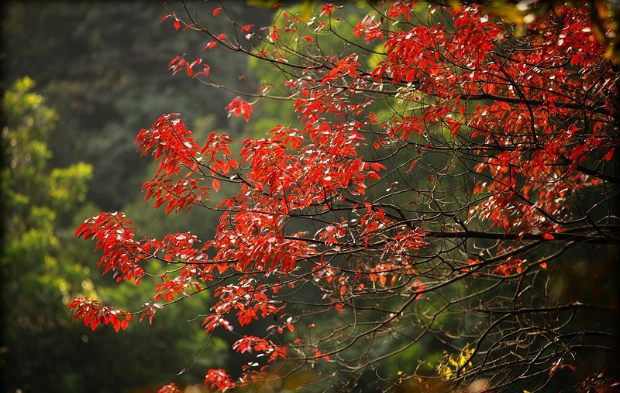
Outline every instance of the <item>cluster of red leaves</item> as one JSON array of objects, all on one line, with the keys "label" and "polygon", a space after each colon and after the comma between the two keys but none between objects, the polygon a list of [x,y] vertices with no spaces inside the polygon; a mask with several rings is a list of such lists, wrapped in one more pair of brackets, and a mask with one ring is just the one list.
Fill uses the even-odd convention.
[{"label": "cluster of red leaves", "polygon": [[[603,48],[591,39],[587,12],[583,9],[562,9],[562,20],[550,19],[532,27],[537,34],[531,41],[536,50],[511,52],[504,62],[498,63],[496,46],[504,40],[501,27],[478,10],[472,8],[455,15],[455,32],[448,37],[425,35],[427,61],[421,61],[427,69],[415,71],[415,79],[426,73],[420,82],[422,89],[433,91],[441,99],[426,110],[427,114],[460,113],[461,119],[446,121],[455,134],[462,124],[472,130],[471,138],[488,150],[479,152],[485,159],[473,168],[491,181],[481,180],[473,192],[490,197],[483,203],[471,209],[471,214],[508,232],[516,229],[521,233],[553,230],[560,231],[566,198],[570,192],[588,186],[592,180],[577,169],[577,165],[598,155],[608,157],[609,142],[605,102],[592,99],[609,89],[613,74],[603,75],[607,80],[601,84],[598,74],[589,75],[601,60]],[[558,121],[566,121],[583,116],[584,109],[588,112],[590,132],[585,135],[577,131],[577,125],[558,125]],[[475,97],[490,98],[492,103],[478,105],[470,113],[465,100]],[[459,65],[464,72],[454,72],[453,67],[439,66],[431,58],[440,58],[445,65],[445,56],[450,56],[449,64]],[[573,64],[579,64],[580,68],[562,67],[568,59]],[[394,50],[398,53],[402,45],[398,44]],[[570,190],[565,184],[573,184]],[[583,106],[574,102],[585,102]]]},{"label": "cluster of red leaves", "polygon": [[204,381],[206,385],[210,386],[218,391],[225,391],[235,387],[236,385],[226,371],[222,369],[210,369],[207,374]]},{"label": "cluster of red leaves", "polygon": [[253,109],[252,105],[240,97],[236,97],[225,107],[229,112],[229,117],[232,113],[236,116],[242,115],[245,121],[248,122]]},{"label": "cluster of red leaves", "polygon": [[243,336],[242,338],[236,341],[233,345],[233,349],[241,353],[251,353],[252,351],[261,352],[267,355],[270,362],[286,358],[286,348],[275,344],[267,340],[254,336]]},{"label": "cluster of red leaves", "polygon": [[353,34],[358,38],[364,36],[365,42],[369,43],[375,40],[382,39],[384,38],[383,30],[381,27],[380,23],[376,22],[372,16],[367,16],[358,22],[353,30]]},{"label": "cluster of red leaves", "polygon": [[[222,182],[238,185],[236,196],[224,199],[214,207],[223,211],[214,238],[203,243],[190,233],[169,234],[162,239],[134,239],[135,229],[122,213],[105,213],[87,220],[75,234],[85,239],[94,238],[103,254],[99,265],[118,279],[140,281],[144,274],[142,261],[157,259],[176,268],[160,277],[152,303],[140,311],[151,320],[162,298],[166,303],[213,288],[215,303],[202,323],[207,333],[221,327],[225,333],[268,317],[287,322],[268,327],[264,337],[245,335],[232,346],[238,353],[266,355],[268,363],[288,358],[290,346],[278,344],[285,332],[297,332],[294,318],[285,318],[284,292],[295,287],[295,278],[309,276],[322,291],[323,306],[342,314],[353,298],[366,294],[401,294],[410,304],[434,289],[417,268],[420,250],[429,249],[429,238],[439,233],[446,238],[445,227],[422,229],[405,208],[396,208],[370,189],[388,182],[383,177],[404,178],[425,155],[445,149],[458,158],[445,172],[458,168],[474,174],[477,183],[472,191],[476,202],[468,203],[468,222],[479,220],[490,230],[497,227],[507,234],[542,234],[542,240],[551,241],[569,217],[564,204],[573,191],[598,183],[597,171],[583,168],[612,160],[614,140],[609,123],[613,74],[595,72],[602,59],[602,47],[590,39],[586,10],[561,8],[562,17],[541,21],[519,40],[508,37],[505,25],[474,6],[445,11],[455,23],[395,24],[386,29],[387,19],[410,21],[415,2],[395,1],[385,5],[384,15],[368,15],[352,28],[359,44],[382,45],[383,54],[375,67],[367,69],[366,60],[353,51],[323,58],[288,81],[301,127],[277,125],[263,138],[243,141],[238,161],[229,157],[231,139],[225,134],[211,134],[203,146],[198,144],[177,114],[162,115],[151,128],[141,130],[136,140],[141,156],[152,155],[159,166],[153,179],[144,184],[145,200],[154,199],[154,208],[164,207],[165,213],[187,211],[196,206],[207,206],[209,191],[219,191]],[[289,63],[285,43],[314,44],[315,38],[295,35],[301,19],[284,11],[282,23],[265,30],[265,49],[256,55],[282,66]],[[88,299],[78,299],[70,308],[93,329],[105,322],[124,329],[132,314],[116,312]],[[245,367],[238,383],[223,369],[209,369],[204,383],[221,392],[258,379],[265,368]],[[379,120],[366,91],[396,95],[405,109]],[[507,257],[489,268],[490,273],[508,276],[521,273],[525,260]],[[248,122],[254,106],[238,96],[224,109]],[[192,69],[203,62],[176,57],[170,62],[170,70],[198,76]],[[304,347],[300,338],[298,350],[308,359],[330,360],[330,353],[315,346]],[[393,164],[391,158],[410,145],[417,145],[410,165]],[[452,271],[467,274],[486,264],[469,258]],[[292,219],[312,221],[314,232],[289,230]],[[206,50],[220,43],[232,46],[225,35],[214,35]],[[446,130],[442,144],[427,136],[431,129]],[[332,18],[338,7],[324,4],[319,17]],[[431,194],[421,187],[406,194],[412,204],[420,193]],[[351,262],[345,269],[333,262],[339,257]],[[315,22],[317,34],[327,27],[326,21]],[[240,28],[242,33],[254,34],[252,24]],[[566,125],[584,118],[586,125]],[[176,392],[176,386],[169,384],[166,391]],[[381,327],[398,318],[394,314]]]},{"label": "cluster of red leaves", "polygon": [[82,319],[84,324],[90,327],[93,331],[97,329],[98,326],[111,324],[116,332],[126,329],[132,318],[132,314],[122,310],[115,310],[107,306],[103,306],[99,301],[86,297],[73,300],[68,307],[74,314],[73,320]]},{"label": "cluster of red leaves", "polygon": [[159,393],[182,393],[182,392],[177,386],[175,383],[171,383],[162,387],[158,392]]},{"label": "cluster of red leaves", "polygon": [[[512,50],[502,25],[475,7],[464,7],[454,12],[454,27],[448,31],[444,25],[418,25],[409,30],[393,32],[385,43],[387,56],[372,72],[371,77],[378,83],[387,79],[393,84],[405,82],[427,96],[426,107],[420,116],[406,116],[389,124],[390,136],[400,136],[404,141],[412,134],[422,135],[428,125],[443,123],[451,132],[452,136],[484,148],[476,151],[482,159],[473,169],[489,180],[481,180],[473,192],[489,198],[471,209],[471,216],[492,223],[508,232],[517,229],[520,233],[562,230],[561,219],[568,193],[598,181],[590,176],[585,176],[580,164],[598,157],[599,162],[610,161],[614,151],[608,119],[610,102],[605,102],[606,91],[613,89],[614,74],[599,75],[597,70],[604,48],[591,38],[587,10],[579,8],[560,8],[561,19],[550,18],[532,26],[528,42],[535,50]],[[584,109],[588,114],[589,133],[578,132],[582,127],[557,123],[583,116]],[[461,129],[471,129],[470,139],[458,133]],[[488,104],[479,104],[472,110],[472,102],[487,99]],[[565,184],[575,184],[569,189]]]},{"label": "cluster of red leaves", "polygon": [[203,184],[206,178],[211,178],[211,186],[218,192],[220,185],[220,179],[227,177],[230,173],[238,168],[237,160],[226,157],[231,154],[228,145],[232,140],[225,134],[211,134],[203,147],[197,144],[182,120],[178,118],[178,114],[168,114],[160,117],[151,128],[141,130],[136,139],[142,157],[152,153],[155,161],[159,161],[156,177],[144,184],[143,189],[146,193],[145,200],[154,197],[156,209],[165,204],[165,212],[185,210],[186,213],[196,205],[202,206],[211,188]]},{"label": "cluster of red leaves", "polygon": [[139,242],[134,239],[134,231],[133,222],[126,220],[125,213],[117,212],[113,213],[102,213],[98,216],[86,220],[83,224],[79,226],[75,233],[75,237],[81,237],[85,240],[90,238],[94,238],[97,244],[95,250],[102,249],[103,254],[98,265],[103,270],[103,274],[111,272],[118,283],[123,279],[129,281],[133,279],[138,286],[144,273],[144,268],[138,263],[145,259],[140,250],[141,246]]},{"label": "cluster of red leaves", "polygon": [[192,77],[196,77],[200,75],[208,76],[210,71],[210,65],[204,64],[201,71],[196,72],[193,68],[197,66],[202,65],[202,60],[200,57],[192,62],[187,62],[183,56],[175,56],[170,62],[168,68],[175,74],[183,70],[185,70],[188,76]]},{"label": "cluster of red leaves", "polygon": [[496,267],[493,271],[493,273],[498,273],[504,276],[509,276],[513,274],[518,274],[522,272],[522,267],[524,262],[521,258],[511,259],[509,258],[506,262]]},{"label": "cluster of red leaves", "polygon": [[217,314],[208,316],[203,323],[206,331],[212,330],[215,326],[220,325],[231,326],[222,316],[230,313],[236,310],[237,320],[241,326],[249,324],[254,320],[258,320],[260,315],[263,318],[283,311],[283,307],[277,306],[271,301],[267,295],[267,288],[265,285],[257,284],[253,278],[244,279],[237,285],[220,286],[215,290],[214,295],[220,299],[212,309]]}]

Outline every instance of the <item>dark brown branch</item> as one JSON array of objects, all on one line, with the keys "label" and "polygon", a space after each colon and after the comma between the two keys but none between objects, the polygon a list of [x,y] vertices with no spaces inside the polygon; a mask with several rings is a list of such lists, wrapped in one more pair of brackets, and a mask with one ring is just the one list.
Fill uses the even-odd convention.
[{"label": "dark brown branch", "polygon": [[[426,237],[453,239],[461,239],[465,238],[476,239],[505,240],[519,241],[519,240],[556,241],[574,241],[593,244],[610,245],[620,245],[620,238],[609,236],[596,236],[585,234],[558,233],[538,234],[527,233],[523,234],[505,233],[494,233],[474,231],[442,232],[429,231],[424,233]],[[545,239],[544,235],[551,235],[554,239]]]},{"label": "dark brown branch", "polygon": [[[540,100],[535,100],[507,97],[488,94],[464,94],[459,97],[464,101],[473,100],[490,100],[518,104],[523,104],[539,106],[544,106],[546,101]],[[553,103],[555,107],[579,110],[586,110],[607,115],[611,115],[610,111],[604,108],[596,107],[589,105],[585,105],[577,103]]]}]

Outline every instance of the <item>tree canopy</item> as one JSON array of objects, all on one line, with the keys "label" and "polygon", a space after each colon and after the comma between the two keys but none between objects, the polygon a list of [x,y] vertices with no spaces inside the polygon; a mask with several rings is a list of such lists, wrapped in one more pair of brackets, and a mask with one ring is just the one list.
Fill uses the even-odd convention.
[{"label": "tree canopy", "polygon": [[[219,224],[213,237],[201,239],[189,232],[169,233],[160,238],[143,236],[123,212],[105,212],[84,221],[75,236],[93,240],[102,254],[98,266],[117,280],[152,287],[153,298],[132,310],[118,309],[84,296],[69,305],[75,316],[93,329],[106,324],[120,332],[138,320],[152,321],[184,299],[212,295],[216,301],[200,313],[205,334],[225,336],[248,362],[234,370],[206,369],[205,384],[221,391],[256,384],[285,383],[319,391],[420,390],[480,389],[612,391],[617,370],[611,361],[617,354],[617,247],[620,242],[617,210],[618,178],[618,73],[606,55],[607,47],[593,37],[589,11],[583,6],[561,6],[522,29],[476,5],[447,6],[402,0],[367,6],[323,4],[309,17],[300,8],[279,6],[273,24],[264,27],[240,23],[222,6],[201,15],[193,3],[172,3],[162,23],[204,36],[203,55],[194,58],[180,54],[168,63],[171,70],[213,87],[224,88],[210,68],[210,52],[218,47],[241,53],[276,71],[258,86],[237,90],[225,110],[251,124],[264,101],[277,100],[279,112],[292,111],[298,120],[272,125],[265,135],[235,143],[228,134],[215,132],[197,141],[179,113],[164,114],[137,135],[138,152],[153,159],[158,171],[142,187],[146,199],[167,213],[200,214],[200,210],[220,212]],[[205,18],[227,19],[231,27],[220,32]],[[161,391],[180,391],[173,383]]]},{"label": "tree canopy", "polygon": [[[2,97],[2,110],[5,121],[2,132],[3,155],[6,159],[6,165],[1,171],[3,215],[2,223],[4,235],[0,258],[2,281],[2,319],[3,367],[18,381],[30,380],[21,387],[27,389],[38,385],[33,376],[49,368],[52,363],[47,360],[59,350],[59,343],[48,340],[34,340],[38,336],[57,336],[57,332],[68,325],[65,309],[79,282],[89,283],[82,276],[81,266],[65,258],[61,251],[61,236],[58,229],[74,224],[63,216],[85,199],[88,181],[92,171],[91,166],[81,162],[65,168],[48,168],[47,163],[51,156],[46,142],[47,134],[53,130],[58,119],[58,113],[46,106],[43,97],[33,92],[34,82],[28,78],[19,79]],[[39,349],[51,355],[46,358],[33,356]],[[24,291],[23,287],[36,288],[33,292]],[[16,388],[9,381],[5,388]],[[63,384],[59,379],[54,383]]]}]

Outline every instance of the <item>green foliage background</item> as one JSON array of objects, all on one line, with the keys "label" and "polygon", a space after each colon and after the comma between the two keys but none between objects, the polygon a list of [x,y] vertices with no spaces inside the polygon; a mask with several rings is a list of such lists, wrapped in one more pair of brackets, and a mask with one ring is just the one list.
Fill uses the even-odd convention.
[{"label": "green foliage background", "polygon": [[[98,256],[91,243],[73,239],[73,231],[84,219],[104,211],[125,210],[140,228],[148,229],[148,236],[160,236],[169,232],[189,230],[204,237],[217,226],[217,217],[205,214],[165,218],[143,202],[140,187],[152,170],[148,159],[139,159],[133,140],[140,129],[149,127],[162,113],[179,112],[199,137],[210,132],[223,130],[232,135],[242,134],[244,125],[236,119],[228,119],[224,108],[235,95],[223,90],[207,89],[183,74],[173,76],[166,68],[171,58],[184,53],[189,59],[201,56],[207,37],[175,31],[170,20],[158,23],[167,12],[158,1],[117,2],[10,2],[2,4],[2,146],[4,160],[2,170],[2,236],[1,267],[2,340],[0,347],[1,392],[152,392],[173,380],[182,386],[202,383],[205,369],[230,362],[223,340],[211,339],[210,348],[189,371],[174,379],[183,366],[189,368],[200,353],[207,338],[197,317],[208,307],[209,298],[196,299],[161,312],[150,327],[147,322],[135,323],[121,335],[106,326],[94,333],[80,323],[72,323],[67,305],[76,295],[93,297],[117,306],[134,309],[153,295],[128,283],[116,285],[110,277],[101,277],[96,267]],[[246,73],[247,62],[213,49],[208,60],[220,83],[243,89],[254,80],[238,77]],[[269,10],[250,10],[240,1],[232,7],[237,19],[245,23],[266,24],[270,17]]]}]

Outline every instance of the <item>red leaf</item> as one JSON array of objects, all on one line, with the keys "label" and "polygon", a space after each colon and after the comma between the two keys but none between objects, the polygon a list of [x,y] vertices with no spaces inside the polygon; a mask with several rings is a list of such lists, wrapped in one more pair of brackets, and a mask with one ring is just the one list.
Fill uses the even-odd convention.
[{"label": "red leaf", "polygon": [[177,30],[179,30],[181,25],[180,21],[178,20],[179,19],[175,20],[174,24],[174,28]]},{"label": "red leaf", "polygon": [[221,11],[221,7],[218,7],[214,9],[213,12],[213,16],[217,16],[220,12]]},{"label": "red leaf", "polygon": [[216,192],[219,191],[220,187],[220,182],[219,180],[214,178],[212,181],[212,184],[213,188]]},{"label": "red leaf", "polygon": [[210,41],[206,46],[202,48],[203,51],[207,49],[211,49],[217,45],[217,42],[215,41]]},{"label": "red leaf", "polygon": [[543,236],[544,239],[549,240],[553,240],[554,238],[554,236],[552,234],[548,233],[544,233]]},{"label": "red leaf", "polygon": [[240,97],[235,97],[226,108],[229,112],[229,117],[232,113],[236,116],[243,115],[245,121],[249,121],[250,115],[253,109],[252,105],[247,102]]},{"label": "red leaf", "polygon": [[113,327],[116,333],[118,333],[120,331],[121,327],[121,321],[118,320],[118,318],[116,318],[112,320]]}]

